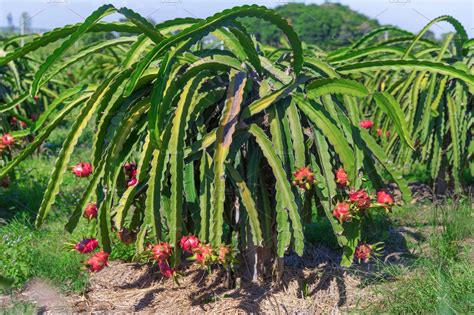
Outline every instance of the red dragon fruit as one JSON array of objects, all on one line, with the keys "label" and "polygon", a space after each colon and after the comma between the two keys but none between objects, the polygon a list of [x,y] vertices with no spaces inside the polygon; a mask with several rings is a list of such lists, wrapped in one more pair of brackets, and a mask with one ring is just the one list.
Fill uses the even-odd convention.
[{"label": "red dragon fruit", "polygon": [[231,253],[231,251],[230,247],[225,245],[221,245],[219,249],[219,256],[218,258],[220,262],[224,264],[228,262],[229,259],[228,259]]},{"label": "red dragon fruit", "polygon": [[363,120],[359,122],[360,127],[361,127],[365,129],[369,129],[373,127],[374,123],[373,121],[369,120]]},{"label": "red dragon fruit", "polygon": [[169,266],[166,260],[162,260],[158,262],[158,264],[161,274],[166,278],[170,278],[174,276],[175,275],[176,269]]},{"label": "red dragon fruit", "polygon": [[74,247],[75,250],[82,254],[90,253],[91,252],[95,250],[98,246],[98,241],[94,238],[90,238],[92,239],[85,239],[77,243]]},{"label": "red dragon fruit", "polygon": [[393,205],[394,203],[394,201],[392,195],[382,190],[377,193],[377,203],[382,204],[389,207]]},{"label": "red dragon fruit", "polygon": [[309,190],[314,182],[314,175],[309,167],[301,167],[301,168],[294,172],[293,175],[293,179],[292,184],[303,189]]},{"label": "red dragon fruit", "polygon": [[92,165],[89,163],[85,163],[81,162],[75,165],[71,168],[73,173],[78,177],[87,177],[92,174]]},{"label": "red dragon fruit", "polygon": [[86,267],[92,272],[96,272],[100,271],[106,266],[108,266],[108,260],[109,254],[106,252],[102,251],[96,253],[90,258],[88,259],[86,263]]},{"label": "red dragon fruit", "polygon": [[346,187],[348,184],[348,176],[346,172],[345,172],[343,168],[339,168],[336,172],[336,183],[341,187]]},{"label": "red dragon fruit", "polygon": [[[379,138],[382,137],[382,129],[378,128],[377,131],[377,135]],[[386,131],[385,135],[386,139],[389,139],[390,135],[390,131]]]},{"label": "red dragon fruit", "polygon": [[136,240],[136,232],[133,231],[133,230],[126,228],[122,228],[121,230],[117,232],[117,236],[121,242],[127,245],[131,244],[132,243]]},{"label": "red dragon fruit", "polygon": [[350,202],[356,205],[359,210],[364,210],[370,207],[370,197],[367,192],[363,189],[361,189],[357,191],[352,191],[348,193]]},{"label": "red dragon fruit", "polygon": [[336,217],[341,223],[346,222],[351,220],[350,208],[349,204],[348,204],[344,202],[340,203],[337,203],[336,207],[334,208],[333,213],[334,217]]},{"label": "red dragon fruit", "polygon": [[83,217],[88,219],[89,220],[90,220],[97,217],[98,212],[97,205],[96,203],[89,203],[86,207],[83,213]]},{"label": "red dragon fruit", "polygon": [[0,186],[4,188],[8,188],[10,184],[10,178],[7,176],[5,176],[0,179]]},{"label": "red dragon fruit", "polygon": [[125,174],[127,177],[127,187],[129,187],[137,185],[138,182],[137,177],[137,167],[136,163],[132,162],[128,162],[130,163],[125,163],[123,167],[124,167]]},{"label": "red dragon fruit", "polygon": [[14,143],[14,139],[13,136],[10,135],[12,134],[6,133],[4,134],[3,134],[2,138],[2,142],[5,146],[9,146],[13,144]]},{"label": "red dragon fruit", "polygon": [[166,242],[162,242],[152,247],[152,252],[154,256],[154,259],[159,262],[165,260],[166,260],[171,256],[172,252],[172,245]]},{"label": "red dragon fruit", "polygon": [[136,177],[134,177],[127,181],[127,187],[131,187],[137,185],[138,181]]},{"label": "red dragon fruit", "polygon": [[355,251],[354,255],[360,263],[360,261],[363,261],[365,263],[367,263],[372,255],[373,251],[373,249],[371,245],[366,244],[362,243],[364,244],[359,244]]},{"label": "red dragon fruit", "polygon": [[183,236],[180,241],[180,246],[183,250],[187,252],[192,253],[194,249],[195,249],[200,245],[200,241],[196,236],[192,235],[188,236]]},{"label": "red dragon fruit", "polygon": [[198,263],[202,265],[203,265],[210,261],[212,257],[212,248],[210,245],[206,244],[202,244],[194,250],[195,254],[195,258]]},{"label": "red dragon fruit", "polygon": [[133,171],[136,171],[137,170],[137,166],[136,163],[132,162],[128,162],[123,165],[125,173],[127,176],[132,177],[137,174]]}]

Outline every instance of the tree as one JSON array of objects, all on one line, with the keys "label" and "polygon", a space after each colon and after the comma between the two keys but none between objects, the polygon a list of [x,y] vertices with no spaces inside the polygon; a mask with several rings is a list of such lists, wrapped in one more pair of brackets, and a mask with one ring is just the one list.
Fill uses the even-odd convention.
[{"label": "tree", "polygon": [[[307,43],[317,45],[322,48],[327,49],[337,48],[349,44],[355,39],[359,38],[364,34],[379,26],[378,22],[352,10],[348,6],[332,3],[325,3],[321,5],[312,4],[308,5],[296,3],[292,3],[275,8],[276,12],[287,19],[302,40]],[[244,23],[252,33],[256,34],[257,39],[267,44],[276,45],[280,44],[280,35],[276,27],[272,26],[261,19],[245,19]]]}]

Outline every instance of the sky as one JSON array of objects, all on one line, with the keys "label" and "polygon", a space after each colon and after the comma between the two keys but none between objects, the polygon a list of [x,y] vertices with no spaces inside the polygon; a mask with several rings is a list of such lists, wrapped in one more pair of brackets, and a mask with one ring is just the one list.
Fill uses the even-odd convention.
[{"label": "sky", "polygon": [[[253,1],[235,0],[120,0],[116,1],[90,0],[0,0],[0,26],[7,26],[7,13],[12,13],[14,25],[19,25],[21,13],[25,11],[30,14],[33,28],[39,28],[50,29],[68,24],[73,24],[82,21],[100,5],[110,3],[118,7],[126,6],[146,17],[151,17],[154,21],[159,22],[178,17],[193,17],[204,18],[224,9],[245,4],[257,4],[266,6],[270,8],[290,2],[315,3],[320,5],[323,1],[273,0],[257,0]],[[474,0],[342,0],[338,1],[333,0],[327,2],[336,2],[347,5],[353,9],[371,18],[377,19],[382,24],[388,24],[395,25],[412,32],[418,32],[432,19],[441,15],[450,15],[456,18],[464,25],[469,37],[474,37]],[[431,31],[438,35],[454,30],[449,24],[442,22],[432,26]],[[105,20],[117,20],[120,16],[116,13]]]}]

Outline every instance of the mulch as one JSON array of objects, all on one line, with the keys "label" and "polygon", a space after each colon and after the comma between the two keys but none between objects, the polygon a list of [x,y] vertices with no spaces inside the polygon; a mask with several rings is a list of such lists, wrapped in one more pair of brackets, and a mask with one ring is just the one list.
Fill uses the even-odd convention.
[{"label": "mulch", "polygon": [[70,310],[74,312],[115,313],[147,313],[176,314],[229,313],[236,314],[259,313],[278,314],[282,313],[315,314],[336,313],[359,306],[369,299],[367,290],[359,287],[361,282],[360,277],[341,268],[332,260],[333,252],[324,248],[315,248],[308,251],[305,257],[299,259],[289,258],[296,261],[290,262],[285,268],[281,285],[275,286],[269,281],[260,281],[254,282],[242,281],[236,289],[227,289],[225,282],[225,269],[215,269],[210,272],[191,265],[185,266],[180,272],[179,285],[170,280],[163,279],[154,265],[143,264],[112,262],[111,266],[92,276],[86,293],[82,296],[69,296]]}]

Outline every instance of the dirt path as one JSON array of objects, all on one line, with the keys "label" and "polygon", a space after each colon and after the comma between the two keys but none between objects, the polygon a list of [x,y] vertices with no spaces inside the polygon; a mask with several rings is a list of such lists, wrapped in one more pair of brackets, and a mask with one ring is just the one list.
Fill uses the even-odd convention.
[{"label": "dirt path", "polygon": [[70,306],[69,298],[63,295],[46,281],[37,278],[29,280],[22,291],[16,294],[10,295],[0,295],[0,313],[4,312],[8,315],[11,311],[16,314],[20,314],[26,311],[26,307],[20,310],[10,310],[15,304],[22,303],[26,303],[36,310],[37,314],[56,314],[68,312],[72,312],[72,308]]}]

